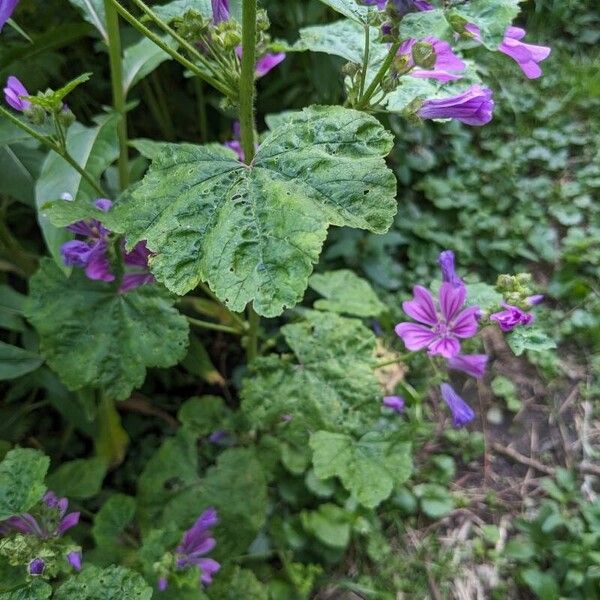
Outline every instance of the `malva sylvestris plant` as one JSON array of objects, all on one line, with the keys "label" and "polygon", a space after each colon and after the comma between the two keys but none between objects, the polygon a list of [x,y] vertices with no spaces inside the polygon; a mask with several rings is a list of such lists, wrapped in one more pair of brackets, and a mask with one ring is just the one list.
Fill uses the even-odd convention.
[{"label": "malva sylvestris plant", "polygon": [[[8,76],[0,116],[49,152],[36,191],[36,211],[49,253],[30,280],[25,314],[35,333],[40,363],[88,418],[85,431],[97,455],[82,460],[101,482],[86,499],[98,494],[102,479],[125,459],[129,439],[116,407],[123,400],[165,420],[174,430],[145,465],[137,483],[137,496],[110,494],[86,516],[95,548],[87,554],[63,535],[79,523],[79,511],[67,513],[68,501],[46,490],[47,458],[35,450],[12,449],[0,465],[22,488],[0,524],[0,554],[21,570],[18,585],[78,593],[88,585],[86,578],[110,577],[149,598],[152,594],[207,593],[229,584],[240,598],[265,575],[244,562],[260,546],[272,562],[260,563],[272,574],[274,556],[285,568],[281,586],[312,586],[319,573],[284,551],[279,499],[269,499],[283,470],[323,494],[319,517],[355,504],[375,523],[377,507],[413,474],[409,424],[420,398],[382,389],[374,356],[377,346],[393,346],[391,327],[376,337],[367,324],[386,310],[369,283],[347,270],[314,273],[331,225],[385,234],[402,204],[397,202],[397,180],[385,160],[395,141],[378,116],[394,115],[420,127],[421,120],[455,120],[468,126],[483,127],[494,117],[493,88],[468,67],[474,45],[514,58],[528,78],[538,77],[550,49],[523,42],[526,31],[512,24],[519,11],[518,0],[506,0],[503,11],[492,11],[485,2],[454,6],[421,0],[342,0],[324,3],[339,12],[339,20],[293,32],[296,43],[272,38],[268,14],[253,0],[241,0],[241,15],[225,0],[214,0],[182,9],[180,1],[151,7],[142,0],[105,0],[103,20],[91,20],[111,71],[112,108],[86,127],[69,108],[68,96],[91,77],[86,73],[54,90],[34,91],[30,80]],[[424,353],[431,363],[431,390],[442,397],[456,428],[471,424],[477,416],[455,381],[457,377],[484,378],[489,356],[479,350],[478,336],[483,327],[497,327],[510,336],[533,326],[532,307],[540,301],[524,275],[499,277],[492,304],[480,307],[469,301],[469,284],[456,272],[452,250],[440,254],[441,283],[433,291],[419,284],[401,305],[408,318],[394,329],[408,353]],[[128,93],[167,59],[181,66],[206,111],[206,93],[232,134],[209,140],[204,126],[202,143],[130,139]],[[269,130],[257,132],[256,82],[290,68],[300,52],[317,52],[343,57],[344,106],[309,105],[298,111],[286,106],[266,120]],[[144,385],[148,368],[164,370],[178,366],[227,392],[226,396],[192,398],[180,407],[176,420],[132,393]],[[199,333],[224,335],[246,353],[237,388],[230,390],[212,364]],[[0,0],[0,29],[11,16],[17,2]],[[128,59],[156,52],[132,78]],[[135,30],[138,40],[123,50],[122,25]],[[297,520],[309,531],[315,515],[306,511]],[[63,473],[55,468],[49,477],[59,481]],[[308,286],[320,297],[311,304]]]}]

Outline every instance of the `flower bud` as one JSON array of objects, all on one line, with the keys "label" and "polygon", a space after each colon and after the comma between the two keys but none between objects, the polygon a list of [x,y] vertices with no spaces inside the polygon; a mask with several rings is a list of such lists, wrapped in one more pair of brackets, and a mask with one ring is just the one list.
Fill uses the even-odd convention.
[{"label": "flower bud", "polygon": [[413,45],[412,52],[412,57],[415,65],[424,69],[431,69],[435,66],[437,58],[433,45],[431,43],[424,41],[418,41]]}]

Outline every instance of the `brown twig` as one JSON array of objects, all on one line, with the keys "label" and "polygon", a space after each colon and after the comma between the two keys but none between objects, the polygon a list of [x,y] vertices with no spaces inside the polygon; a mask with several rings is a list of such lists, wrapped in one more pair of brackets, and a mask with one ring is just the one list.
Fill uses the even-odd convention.
[{"label": "brown twig", "polygon": [[158,417],[175,429],[179,428],[180,422],[167,412],[151,404],[150,402],[136,394],[132,396],[127,400],[116,403],[116,407],[120,410],[124,411],[135,412],[148,416]]}]

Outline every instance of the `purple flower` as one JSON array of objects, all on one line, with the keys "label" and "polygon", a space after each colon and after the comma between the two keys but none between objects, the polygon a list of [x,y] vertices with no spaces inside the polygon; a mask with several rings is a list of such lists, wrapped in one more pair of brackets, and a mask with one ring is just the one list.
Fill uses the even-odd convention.
[{"label": "purple flower", "polygon": [[229,20],[230,15],[229,10],[229,0],[211,0],[212,4],[213,23],[216,25],[221,22]]},{"label": "purple flower", "polygon": [[256,76],[260,78],[265,75],[278,65],[286,58],[286,54],[282,52],[277,53],[269,53],[265,55],[257,60],[255,69],[256,71]]},{"label": "purple flower", "polygon": [[[268,53],[257,59],[255,69],[256,77],[259,78],[265,75],[278,65],[286,58],[286,54],[282,52],[277,53]],[[235,52],[239,59],[241,59],[243,53],[241,45],[236,47]]]},{"label": "purple flower", "polygon": [[210,434],[210,435],[208,439],[209,442],[213,444],[219,444],[225,440],[228,436],[227,432],[223,430],[217,430]]},{"label": "purple flower", "polygon": [[488,356],[484,354],[468,355],[461,355],[459,354],[447,360],[448,368],[455,370],[460,370],[473,377],[478,379],[483,377],[488,360]]},{"label": "purple flower", "polygon": [[151,284],[156,281],[154,276],[150,272],[148,268],[148,259],[152,254],[148,249],[145,240],[137,243],[131,252],[124,254],[123,261],[126,266],[137,268],[138,269],[124,274],[119,288],[119,292],[124,293],[146,284]]},{"label": "purple flower", "polygon": [[502,331],[508,332],[520,325],[530,325],[534,320],[534,315],[524,311],[518,307],[504,303],[503,306],[505,310],[495,313],[490,316],[490,320],[498,322],[499,325]]},{"label": "purple flower", "polygon": [[[534,79],[539,78],[543,73],[538,64],[547,58],[551,52],[551,48],[537,45],[527,44],[521,41],[527,33],[524,29],[517,27],[510,26],[506,29],[502,43],[498,46],[498,50],[516,61],[519,66],[528,79]],[[476,24],[468,23],[465,28],[477,41],[481,42],[481,30]]]},{"label": "purple flower", "polygon": [[0,0],[0,32],[1,32],[5,24],[10,18],[16,7],[19,1],[20,0]]},{"label": "purple flower", "polygon": [[30,576],[38,576],[42,575],[45,567],[44,561],[40,558],[35,558],[29,563],[28,568],[28,572]]},{"label": "purple flower", "polygon": [[405,401],[403,397],[397,396],[387,396],[383,398],[383,405],[388,408],[397,413],[402,413],[405,408]]},{"label": "purple flower", "polygon": [[[451,71],[463,71],[466,67],[465,63],[454,53],[450,45],[446,42],[434,37],[426,37],[421,41],[428,42],[432,46],[435,53],[435,63],[432,69],[412,69],[409,73],[410,76],[421,78],[432,78],[445,83],[452,80],[456,80],[461,78],[461,76]],[[412,38],[403,42],[398,51],[398,55],[405,55],[408,60],[408,66],[413,68],[414,64],[412,53],[413,46],[420,40]]]},{"label": "purple flower", "polygon": [[538,294],[537,295],[533,295],[526,298],[526,302],[530,305],[533,306],[541,303],[544,299],[544,295]]},{"label": "purple flower", "polygon": [[[30,95],[28,91],[18,78],[14,76],[9,76],[6,83],[6,87],[3,89],[6,102],[14,109],[22,112],[29,109],[31,106],[31,102],[21,97]],[[0,0],[0,24],[3,24],[1,20],[1,12],[3,0]]]},{"label": "purple flower", "polygon": [[459,338],[468,338],[474,336],[477,331],[477,322],[476,317],[479,307],[473,306],[463,309],[466,298],[466,289],[462,287],[455,288],[450,283],[442,283],[439,294],[439,310],[429,290],[421,286],[415,286],[413,291],[414,300],[402,302],[404,312],[420,323],[407,322],[398,324],[395,329],[397,335],[401,337],[407,349],[413,351],[420,350],[427,347],[430,355],[440,355],[446,358],[451,358],[460,353],[460,345]]},{"label": "purple flower", "polygon": [[72,567],[77,571],[81,571],[82,560],[82,556],[80,551],[72,551],[67,554],[67,560]]},{"label": "purple flower", "polygon": [[210,584],[214,575],[220,568],[220,564],[213,559],[204,557],[216,546],[216,540],[212,537],[212,533],[211,529],[218,523],[218,515],[216,509],[212,508],[207,508],[199,517],[191,528],[184,533],[180,544],[176,550],[176,565],[178,569],[184,569],[190,566],[197,566],[201,572],[200,580],[201,584],[206,585]]},{"label": "purple flower", "polygon": [[467,424],[474,419],[475,413],[471,408],[456,392],[448,383],[442,383],[440,388],[443,400],[446,402],[452,414],[454,427],[461,427]]},{"label": "purple flower", "polygon": [[386,6],[387,2],[387,0],[363,0],[362,4],[368,6],[372,6],[376,5],[379,10],[384,10]]},{"label": "purple flower", "polygon": [[425,11],[434,10],[434,6],[425,0],[414,0],[415,9],[416,8],[420,11]]},{"label": "purple flower", "polygon": [[441,269],[443,282],[451,283],[453,287],[463,287],[464,283],[462,279],[458,277],[455,271],[455,255],[450,249],[445,251],[441,252],[438,258],[438,263]]},{"label": "purple flower", "polygon": [[24,513],[20,515],[12,517],[0,523],[3,535],[16,531],[28,535],[32,535],[41,539],[45,539],[62,536],[66,531],[79,523],[80,512],[75,512],[67,514],[68,504],[67,498],[58,498],[52,491],[48,491],[43,498],[43,502],[49,510],[38,520],[29,513]]},{"label": "purple flower", "polygon": [[456,119],[468,125],[479,126],[485,125],[491,121],[494,107],[491,90],[476,84],[461,94],[443,99],[430,99],[424,101],[418,113],[424,119]]},{"label": "purple flower", "polygon": [[163,577],[160,577],[157,583],[157,589],[161,592],[166,590],[168,586],[168,582],[167,578]]}]

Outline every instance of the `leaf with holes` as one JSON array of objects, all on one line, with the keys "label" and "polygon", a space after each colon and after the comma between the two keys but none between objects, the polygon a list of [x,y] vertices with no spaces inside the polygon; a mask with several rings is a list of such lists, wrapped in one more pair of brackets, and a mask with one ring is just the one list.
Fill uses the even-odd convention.
[{"label": "leaf with holes", "polygon": [[170,367],[185,356],[188,339],[188,322],[173,306],[172,300],[157,286],[143,286],[124,294],[118,292],[115,285],[89,280],[82,271],[76,270],[68,279],[53,262],[46,258],[30,281],[30,294],[26,314],[40,336],[40,351],[68,388],[75,391],[85,387],[100,387],[111,399],[124,399],[144,381],[147,367]]},{"label": "leaf with holes", "polygon": [[272,318],[301,300],[314,264],[318,259],[329,225],[348,226],[383,233],[389,228],[397,208],[395,197],[396,181],[384,160],[392,145],[392,139],[375,118],[356,111],[339,107],[311,107],[289,116],[284,124],[267,134],[250,166],[241,164],[231,150],[217,145],[165,144],[142,182],[104,218],[106,225],[115,231],[126,234],[130,248],[142,239],[154,253],[149,264],[156,277],[175,293],[185,294],[204,280],[230,309],[240,311],[251,301],[259,314]]}]

